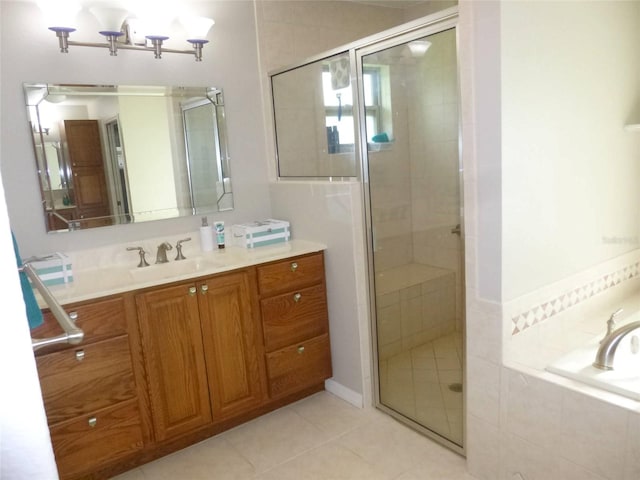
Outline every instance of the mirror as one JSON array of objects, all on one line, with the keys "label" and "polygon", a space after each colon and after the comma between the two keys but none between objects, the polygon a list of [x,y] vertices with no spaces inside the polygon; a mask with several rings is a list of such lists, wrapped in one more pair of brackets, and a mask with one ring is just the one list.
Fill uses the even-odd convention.
[{"label": "mirror", "polygon": [[112,225],[134,223],[229,210],[233,209],[233,204],[223,96],[222,89],[211,87],[50,84],[25,84],[24,88],[32,135],[44,215],[47,231],[67,231]]}]

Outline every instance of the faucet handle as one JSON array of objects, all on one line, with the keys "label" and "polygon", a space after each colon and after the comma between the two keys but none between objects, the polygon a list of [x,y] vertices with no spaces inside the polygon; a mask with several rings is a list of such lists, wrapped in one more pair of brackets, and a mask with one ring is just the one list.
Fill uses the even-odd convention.
[{"label": "faucet handle", "polygon": [[149,264],[146,260],[145,255],[146,254],[145,250],[141,247],[127,247],[126,250],[129,251],[133,251],[137,250],[140,256],[140,261],[138,265],[137,266],[138,268],[143,267],[149,266]]},{"label": "faucet handle", "polygon": [[182,252],[182,242],[186,242],[191,240],[191,236],[187,238],[183,239],[177,241],[176,246],[177,254],[175,260],[184,260],[185,258]]},{"label": "faucet handle", "polygon": [[624,308],[619,308],[619,309],[613,312],[610,316],[606,323],[607,323],[607,331],[604,338],[601,341],[601,343],[612,333],[615,326],[615,320],[618,315],[623,312]]}]

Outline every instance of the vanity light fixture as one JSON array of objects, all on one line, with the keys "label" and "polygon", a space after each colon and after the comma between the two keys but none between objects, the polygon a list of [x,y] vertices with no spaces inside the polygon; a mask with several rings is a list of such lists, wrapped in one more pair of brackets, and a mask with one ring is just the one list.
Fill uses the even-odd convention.
[{"label": "vanity light fixture", "polygon": [[[170,37],[166,34],[174,18],[165,14],[161,7],[156,8],[150,15],[137,17],[125,9],[115,7],[97,6],[89,9],[99,22],[100,28],[99,33],[105,37],[107,43],[87,42],[81,42],[69,40],[69,33],[76,31],[75,18],[81,8],[79,3],[74,0],[42,0],[38,4],[47,20],[48,29],[54,31],[58,39],[61,53],[68,53],[69,45],[76,46],[107,48],[112,56],[116,56],[119,49],[153,51],[156,59],[160,59],[163,53],[177,53],[194,55],[197,62],[202,61],[202,48],[208,42],[206,36],[214,23],[213,19],[196,16],[181,16],[179,20],[187,32],[187,41],[192,45],[193,49],[183,50],[164,48],[162,43]],[[138,34],[143,30],[145,34]]]}]

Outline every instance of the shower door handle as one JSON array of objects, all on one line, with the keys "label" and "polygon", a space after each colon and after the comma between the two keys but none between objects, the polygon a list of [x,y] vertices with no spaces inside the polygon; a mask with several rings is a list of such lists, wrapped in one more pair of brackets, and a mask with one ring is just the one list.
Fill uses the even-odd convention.
[{"label": "shower door handle", "polygon": [[455,234],[460,236],[461,234],[461,224],[457,224],[454,228],[452,228],[450,232],[451,234]]}]

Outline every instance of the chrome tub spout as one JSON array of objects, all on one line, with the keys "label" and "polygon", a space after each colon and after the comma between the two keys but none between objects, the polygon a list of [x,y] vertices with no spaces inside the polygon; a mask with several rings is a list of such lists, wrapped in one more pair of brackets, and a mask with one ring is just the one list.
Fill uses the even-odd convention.
[{"label": "chrome tub spout", "polygon": [[604,370],[613,370],[613,363],[617,347],[621,341],[626,335],[640,327],[640,321],[636,321],[620,327],[609,334],[603,339],[596,354],[596,358],[593,364],[594,367]]}]

